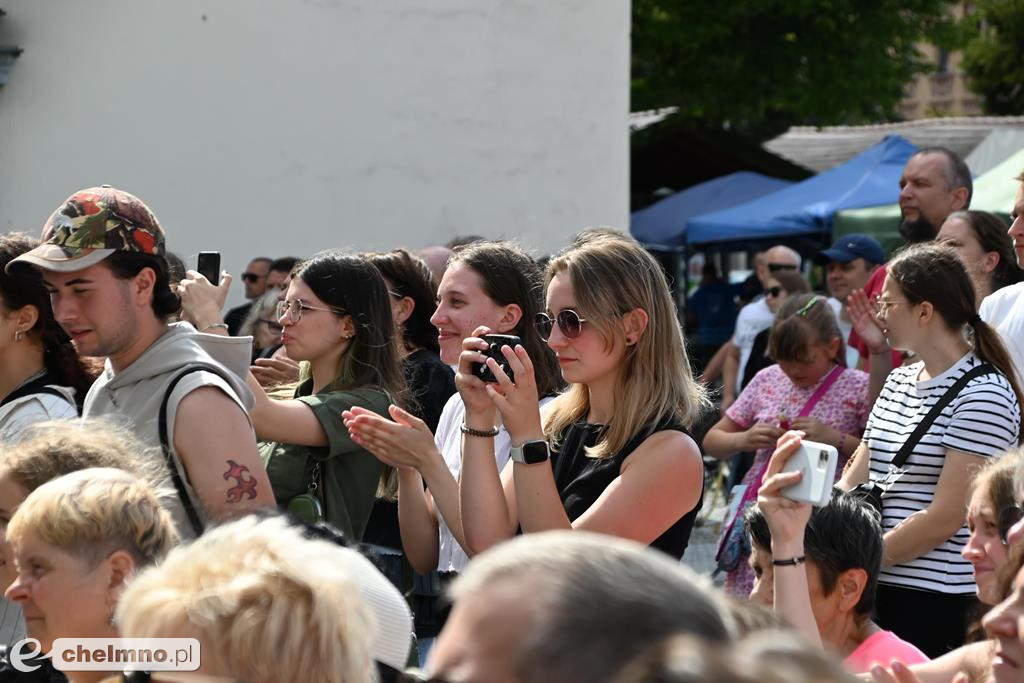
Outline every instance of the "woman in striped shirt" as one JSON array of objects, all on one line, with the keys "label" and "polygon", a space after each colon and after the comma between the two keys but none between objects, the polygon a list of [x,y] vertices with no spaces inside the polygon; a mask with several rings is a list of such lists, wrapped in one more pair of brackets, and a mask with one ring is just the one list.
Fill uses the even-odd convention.
[{"label": "woman in striped shirt", "polygon": [[[968,537],[964,514],[971,481],[980,465],[1019,443],[1021,392],[1015,378],[1013,364],[996,332],[978,317],[973,288],[964,265],[950,248],[935,245],[921,245],[907,250],[890,263],[883,290],[876,304],[879,333],[874,345],[884,352],[884,340],[893,348],[915,352],[920,361],[893,370],[872,409],[863,440],[839,486],[847,490],[870,480],[882,489],[885,549],[878,591],[878,623],[935,657],[963,643],[975,589],[971,566],[960,554]],[[962,376],[984,362],[993,366],[990,372],[972,378],[941,411],[900,468],[892,466],[897,453],[930,410]]]}]

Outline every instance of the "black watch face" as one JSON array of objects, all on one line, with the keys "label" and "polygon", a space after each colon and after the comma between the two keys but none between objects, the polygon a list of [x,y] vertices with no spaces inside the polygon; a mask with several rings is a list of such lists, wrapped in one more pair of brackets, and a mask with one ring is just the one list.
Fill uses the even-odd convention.
[{"label": "black watch face", "polygon": [[534,464],[547,461],[549,456],[547,443],[544,441],[525,443],[522,448],[523,455],[523,459],[526,464]]}]

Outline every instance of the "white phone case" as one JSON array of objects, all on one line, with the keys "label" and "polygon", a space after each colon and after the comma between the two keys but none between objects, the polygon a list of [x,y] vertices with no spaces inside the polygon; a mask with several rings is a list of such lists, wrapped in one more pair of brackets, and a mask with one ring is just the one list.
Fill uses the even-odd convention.
[{"label": "white phone case", "polygon": [[834,446],[811,441],[803,441],[800,449],[786,463],[783,472],[801,471],[803,476],[800,482],[781,491],[782,495],[792,500],[809,503],[817,507],[825,506],[831,497],[838,459],[838,451]]}]

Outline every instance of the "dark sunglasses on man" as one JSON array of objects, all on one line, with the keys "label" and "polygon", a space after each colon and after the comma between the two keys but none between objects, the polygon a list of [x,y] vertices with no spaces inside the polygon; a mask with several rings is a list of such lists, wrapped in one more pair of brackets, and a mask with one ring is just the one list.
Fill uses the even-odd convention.
[{"label": "dark sunglasses on man", "polygon": [[261,279],[267,277],[248,271],[241,273],[241,277],[243,281],[253,283],[257,282]]},{"label": "dark sunglasses on man", "polygon": [[791,270],[797,270],[798,266],[794,264],[770,263],[768,265],[768,270],[773,273],[775,272]]},{"label": "dark sunglasses on man", "polygon": [[780,296],[782,291],[782,287],[778,286],[766,288],[762,291],[765,297],[772,297],[774,298]]}]

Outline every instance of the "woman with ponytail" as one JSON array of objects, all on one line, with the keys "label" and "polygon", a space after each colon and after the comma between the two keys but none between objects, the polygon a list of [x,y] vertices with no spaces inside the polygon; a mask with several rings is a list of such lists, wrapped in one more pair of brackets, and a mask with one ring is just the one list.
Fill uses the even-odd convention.
[{"label": "woman with ponytail", "polygon": [[[975,596],[975,583],[970,563],[960,555],[970,535],[965,523],[966,502],[973,478],[983,464],[1019,443],[1022,398],[1009,355],[996,332],[978,317],[974,288],[963,263],[952,248],[931,244],[911,247],[891,262],[882,292],[876,303],[878,321],[891,347],[915,353],[919,361],[895,369],[888,377],[870,415],[862,442],[839,487],[848,490],[867,481],[880,489],[885,546],[877,596],[877,623],[935,657],[963,643]],[[911,436],[930,412],[935,418],[921,436]]]},{"label": "woman with ponytail", "polygon": [[74,418],[78,416],[80,403],[93,380],[67,336],[54,319],[47,292],[38,269],[20,268],[11,275],[6,272],[7,263],[36,247],[38,242],[24,234],[12,233],[0,237],[0,443],[15,441],[27,425],[45,420]]}]

